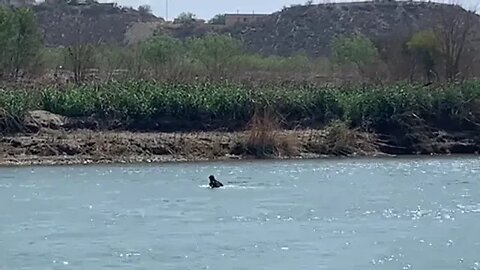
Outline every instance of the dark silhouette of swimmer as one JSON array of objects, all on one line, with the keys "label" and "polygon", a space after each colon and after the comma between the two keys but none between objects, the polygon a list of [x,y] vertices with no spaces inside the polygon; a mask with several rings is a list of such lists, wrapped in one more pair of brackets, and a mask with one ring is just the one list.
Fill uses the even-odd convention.
[{"label": "dark silhouette of swimmer", "polygon": [[209,186],[212,188],[219,188],[223,186],[223,184],[217,180],[215,178],[213,175],[210,175],[209,177],[210,183],[209,181]]}]

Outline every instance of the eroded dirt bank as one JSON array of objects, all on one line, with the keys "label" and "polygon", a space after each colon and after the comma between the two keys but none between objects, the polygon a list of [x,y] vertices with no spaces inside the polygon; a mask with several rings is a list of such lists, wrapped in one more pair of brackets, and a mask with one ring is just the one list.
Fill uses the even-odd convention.
[{"label": "eroded dirt bank", "polygon": [[[49,165],[72,164],[117,163],[165,162],[215,160],[250,158],[308,158],[324,156],[328,154],[326,149],[320,149],[320,140],[324,141],[327,135],[321,131],[305,131],[299,132],[287,131],[275,132],[274,140],[279,141],[277,145],[256,146],[260,149],[253,149],[247,145],[250,136],[247,132],[239,133],[188,133],[184,134],[168,133],[97,132],[88,130],[81,130],[72,132],[49,130],[44,130],[36,134],[19,134],[12,136],[5,136],[0,139],[0,165]],[[350,151],[348,148],[342,151]]]},{"label": "eroded dirt bank", "polygon": [[[36,134],[19,134],[12,136],[5,136],[0,139],[0,166],[25,165],[62,165],[85,164],[130,163],[140,163],[225,160],[234,159],[252,159],[259,158],[286,159],[319,158],[333,156],[392,156],[382,149],[391,149],[378,143],[374,144],[370,139],[370,135],[366,134],[349,135],[349,138],[341,138],[339,134],[333,134],[326,130],[284,131],[275,132],[273,141],[264,145],[252,145],[250,132],[228,133],[188,133],[184,134],[160,133],[100,132],[85,130],[80,130],[73,132],[44,130]],[[417,154],[446,154],[450,153],[473,154],[478,153],[479,146],[460,142],[435,142],[423,147],[424,151]],[[430,153],[428,149],[436,151]]]},{"label": "eroded dirt bank", "polygon": [[321,129],[282,130],[267,121],[260,119],[244,132],[202,132],[180,133],[109,131],[68,126],[73,121],[62,116],[43,111],[35,111],[30,114],[21,125],[30,131],[0,136],[0,165],[48,165],[114,163],[138,163],[196,161],[265,158],[271,159],[300,158],[314,158],[338,156],[384,156],[421,154],[425,155],[436,154],[477,154],[480,150],[480,134],[464,132],[454,134],[440,131],[435,132],[423,130],[412,132],[406,136],[396,136],[402,140],[393,140],[381,135],[350,128],[346,123],[336,121]]}]

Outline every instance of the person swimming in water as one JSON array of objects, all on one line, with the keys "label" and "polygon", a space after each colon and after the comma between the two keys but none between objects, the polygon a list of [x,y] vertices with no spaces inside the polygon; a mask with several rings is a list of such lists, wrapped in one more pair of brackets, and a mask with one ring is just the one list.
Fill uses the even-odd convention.
[{"label": "person swimming in water", "polygon": [[220,181],[216,180],[214,176],[212,175],[209,176],[210,183],[209,181],[209,185],[212,189],[215,188],[219,188],[224,186]]}]

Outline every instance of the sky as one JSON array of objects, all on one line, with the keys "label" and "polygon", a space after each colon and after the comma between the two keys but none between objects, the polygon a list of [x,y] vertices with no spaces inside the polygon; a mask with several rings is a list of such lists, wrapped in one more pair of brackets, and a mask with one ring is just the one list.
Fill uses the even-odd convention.
[{"label": "sky", "polygon": [[[237,13],[237,11],[241,13],[270,13],[282,9],[283,6],[288,6],[292,4],[302,4],[306,2],[306,0],[299,1],[297,0],[168,0],[169,9],[169,15],[168,17],[170,20],[182,12],[191,12],[197,15],[197,18],[206,19],[211,19],[214,15],[222,13]],[[167,0],[115,0],[119,5],[126,6],[137,7],[140,5],[146,4],[150,5],[155,15],[165,17],[166,3]],[[111,2],[114,0],[103,0],[99,2]]]},{"label": "sky", "polygon": [[[182,12],[191,12],[197,15],[197,18],[206,19],[208,20],[217,14],[226,13],[271,13],[282,9],[283,6],[289,6],[293,4],[303,4],[308,0],[222,0],[102,0],[99,2],[116,2],[122,6],[127,6],[136,8],[141,5],[150,5],[154,14],[164,18],[166,17],[166,1],[168,1],[168,19],[170,20]],[[470,8],[474,2],[478,4],[479,0],[458,0],[463,2],[463,6]],[[314,0],[313,3],[323,3],[330,0]],[[435,1],[442,2],[452,1],[453,0],[437,0]]]}]

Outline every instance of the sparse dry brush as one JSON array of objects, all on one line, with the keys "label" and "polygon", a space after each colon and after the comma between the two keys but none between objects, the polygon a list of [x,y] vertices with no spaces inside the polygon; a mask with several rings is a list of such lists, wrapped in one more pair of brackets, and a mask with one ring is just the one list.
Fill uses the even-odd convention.
[{"label": "sparse dry brush", "polygon": [[325,128],[326,134],[325,140],[322,145],[324,148],[324,153],[328,155],[344,156],[357,155],[364,156],[379,152],[378,141],[375,134],[373,133],[362,132],[359,128],[351,128],[344,122],[336,121]]},{"label": "sparse dry brush", "polygon": [[285,134],[285,132],[281,132],[281,126],[278,119],[271,111],[265,109],[263,110],[257,110],[254,114],[248,125],[246,142],[244,142],[244,149],[246,154],[258,157],[283,156],[293,156],[299,154],[299,140],[293,135]]}]

